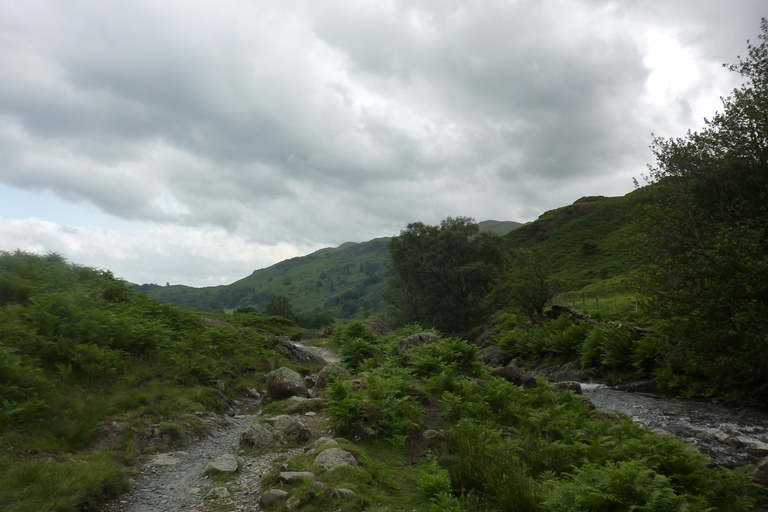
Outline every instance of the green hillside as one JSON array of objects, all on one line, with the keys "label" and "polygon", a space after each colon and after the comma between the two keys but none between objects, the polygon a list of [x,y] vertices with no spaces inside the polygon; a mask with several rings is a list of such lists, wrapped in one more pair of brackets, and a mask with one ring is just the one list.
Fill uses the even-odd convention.
[{"label": "green hillside", "polygon": [[[384,311],[386,304],[381,300],[385,281],[391,274],[387,266],[389,238],[380,238],[360,243],[348,242],[336,248],[325,248],[308,255],[289,259],[263,269],[256,270],[252,274],[229,285],[197,288],[180,285],[167,286],[143,285],[135,288],[146,292],[153,298],[204,311],[224,311],[251,306],[263,311],[273,296],[280,295],[289,298],[297,315],[307,321],[323,313],[341,319],[359,319]],[[633,230],[631,223],[632,212],[644,193],[641,189],[621,197],[598,196],[581,198],[572,204],[546,212],[535,221],[524,225],[516,222],[487,220],[479,223],[481,230],[494,232],[505,237],[510,247],[533,248],[542,255],[563,287],[573,290],[624,274],[636,264],[632,246]]]},{"label": "green hillside", "polygon": [[[305,256],[288,259],[264,269],[256,270],[249,276],[225,286],[195,288],[182,285],[167,286],[143,285],[135,287],[154,298],[197,310],[210,311],[230,310],[250,306],[263,311],[272,297],[278,294],[287,297],[292,304],[297,315],[307,319],[326,312],[336,318],[359,319],[383,311],[387,305],[381,300],[385,279],[391,275],[387,267],[389,238],[384,237],[360,243],[347,242],[336,248],[325,248]],[[503,235],[522,225],[514,221],[490,221],[479,222],[481,230],[494,232]]]},{"label": "green hillside", "polygon": [[582,198],[570,205],[545,212],[537,220],[505,235],[510,247],[521,247],[533,249],[542,256],[564,287],[575,290],[604,279],[609,279],[626,273],[638,264],[637,256],[633,246],[634,228],[631,221],[634,210],[646,193],[645,189],[640,189],[624,196],[618,197],[590,196]]}]

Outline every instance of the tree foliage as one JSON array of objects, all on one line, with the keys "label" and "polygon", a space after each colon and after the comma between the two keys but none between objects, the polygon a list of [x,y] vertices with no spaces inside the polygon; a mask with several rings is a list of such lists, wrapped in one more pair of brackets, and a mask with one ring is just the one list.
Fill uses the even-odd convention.
[{"label": "tree foliage", "polygon": [[493,293],[493,298],[501,305],[515,309],[535,321],[540,320],[543,316],[545,307],[549,305],[558,290],[557,282],[553,277],[548,265],[535,252],[520,249],[511,253],[508,257]]},{"label": "tree foliage", "polygon": [[265,313],[270,316],[279,316],[294,321],[298,321],[293,309],[293,306],[287,297],[280,295],[276,295],[271,298],[265,309]]},{"label": "tree foliage", "polygon": [[402,323],[415,322],[433,326],[447,333],[463,333],[484,322],[491,311],[486,298],[492,287],[497,270],[503,260],[503,246],[499,236],[489,232],[482,232],[470,217],[448,217],[438,226],[431,226],[418,222],[412,223],[390,242],[390,262],[393,275],[387,282],[386,298],[393,307],[397,320]]},{"label": "tree foliage", "polygon": [[723,101],[723,111],[714,115],[700,132],[689,132],[684,138],[655,138],[652,146],[659,166],[651,169],[647,181],[652,184],[646,203],[641,209],[642,246],[650,263],[644,268],[642,279],[646,293],[660,312],[685,323],[677,348],[680,359],[689,373],[703,377],[714,377],[715,382],[725,386],[768,382],[768,214],[768,21],[762,19],[758,45],[748,44],[748,55],[726,68],[740,74],[746,82]]}]

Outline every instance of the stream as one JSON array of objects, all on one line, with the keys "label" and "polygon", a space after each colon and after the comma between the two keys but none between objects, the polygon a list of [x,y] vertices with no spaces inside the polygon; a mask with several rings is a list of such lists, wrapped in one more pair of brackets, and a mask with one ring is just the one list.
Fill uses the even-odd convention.
[{"label": "stream", "polygon": [[702,452],[710,456],[716,464],[728,467],[736,467],[754,463],[768,454],[768,413],[743,408],[739,410],[714,403],[682,400],[648,393],[624,391],[593,383],[582,383],[583,392],[599,409],[616,411],[631,416],[636,422],[644,425],[657,432],[673,435],[697,445]]}]

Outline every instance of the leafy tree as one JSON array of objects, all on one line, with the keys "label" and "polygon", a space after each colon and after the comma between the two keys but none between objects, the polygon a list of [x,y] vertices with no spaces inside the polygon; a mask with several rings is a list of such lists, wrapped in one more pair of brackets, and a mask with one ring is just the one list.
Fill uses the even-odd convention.
[{"label": "leafy tree", "polygon": [[539,321],[543,316],[544,308],[551,303],[552,299],[557,292],[557,284],[551,273],[549,268],[538,255],[531,251],[525,250],[516,250],[509,256],[492,295],[492,299],[504,306],[513,308],[526,315],[532,320]]},{"label": "leafy tree", "polygon": [[642,282],[653,305],[667,317],[678,318],[683,327],[677,346],[680,364],[693,376],[712,378],[717,385],[725,386],[768,383],[768,207],[768,20],[762,18],[759,45],[748,44],[748,56],[727,68],[740,74],[746,82],[723,101],[723,112],[714,115],[700,132],[689,132],[684,138],[655,138],[653,148],[658,164],[645,179],[652,184],[641,212],[642,247],[647,251],[648,264],[642,272]]},{"label": "leafy tree", "polygon": [[266,306],[265,313],[270,316],[279,316],[294,321],[298,321],[293,309],[293,306],[288,298],[281,295],[274,295]]},{"label": "leafy tree", "polygon": [[503,249],[500,236],[489,232],[480,232],[478,225],[469,217],[448,217],[438,226],[430,226],[420,222],[412,223],[390,242],[390,263],[393,276],[387,280],[386,299],[393,307],[396,319],[401,323],[416,322],[426,325],[431,325],[447,333],[464,333],[483,323],[491,312],[485,299],[491,290],[497,270],[503,259]]}]

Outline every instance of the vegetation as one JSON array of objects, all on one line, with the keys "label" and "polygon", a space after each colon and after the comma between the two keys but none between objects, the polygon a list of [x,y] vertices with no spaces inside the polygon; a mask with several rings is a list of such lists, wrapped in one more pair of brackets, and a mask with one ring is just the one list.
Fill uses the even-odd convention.
[{"label": "vegetation", "polygon": [[485,300],[492,287],[499,267],[503,259],[501,238],[491,232],[481,232],[472,219],[463,217],[453,218],[448,217],[438,226],[430,226],[419,222],[411,224],[396,237],[391,240],[389,246],[392,276],[387,282],[387,301],[393,306],[396,323],[423,322],[451,333],[463,333],[486,322],[492,311]]},{"label": "vegetation", "polygon": [[[741,472],[711,467],[709,458],[697,452],[695,447],[672,437],[660,437],[625,417],[617,421],[605,420],[578,395],[551,389],[543,379],[535,389],[525,389],[490,375],[488,367],[475,361],[476,347],[458,338],[442,338],[439,343],[419,345],[402,354],[398,349],[398,339],[424,330],[417,324],[383,336],[365,335],[374,355],[348,367],[354,372],[364,369],[367,376],[333,381],[328,392],[330,417],[338,432],[359,440],[361,450],[385,440],[413,455],[423,429],[439,429],[429,446],[428,457],[411,459],[417,465],[419,497],[429,502],[430,510],[478,511],[565,510],[751,510],[759,489]],[[610,364],[632,364],[620,339],[563,317],[550,332],[567,332],[569,338],[582,342],[594,333],[600,333],[598,344]],[[359,340],[366,327],[354,322],[343,327],[339,342]],[[569,353],[577,344],[553,342],[549,347],[566,346]],[[370,505],[363,496],[361,506]]]},{"label": "vegetation", "polygon": [[[185,435],[192,435],[202,427],[193,412],[228,410],[227,400],[263,379],[272,363],[282,360],[272,349],[268,332],[281,333],[297,328],[291,321],[255,313],[229,316],[225,319],[202,315],[148,298],[106,272],[71,264],[56,254],[41,256],[19,252],[0,252],[0,468],[0,510],[43,510],[73,511],[96,507],[98,503],[127,489],[130,465],[135,463],[151,427],[161,433],[154,447],[167,446]],[[109,434],[117,440],[105,449],[93,450],[93,442]],[[237,328],[230,322],[258,328]],[[113,420],[124,426],[115,430]]]},{"label": "vegetation", "polygon": [[655,314],[668,320],[671,364],[676,371],[683,371],[694,380],[710,380],[710,393],[752,388],[768,395],[768,233],[768,119],[765,114],[768,109],[768,21],[762,19],[759,45],[748,44],[748,56],[727,68],[741,75],[745,83],[723,102],[723,111],[709,120],[700,132],[690,132],[686,137],[670,139],[656,138],[653,147],[658,163],[647,178],[651,185],[640,211],[641,246],[645,251],[646,265],[642,267],[642,290]]}]

